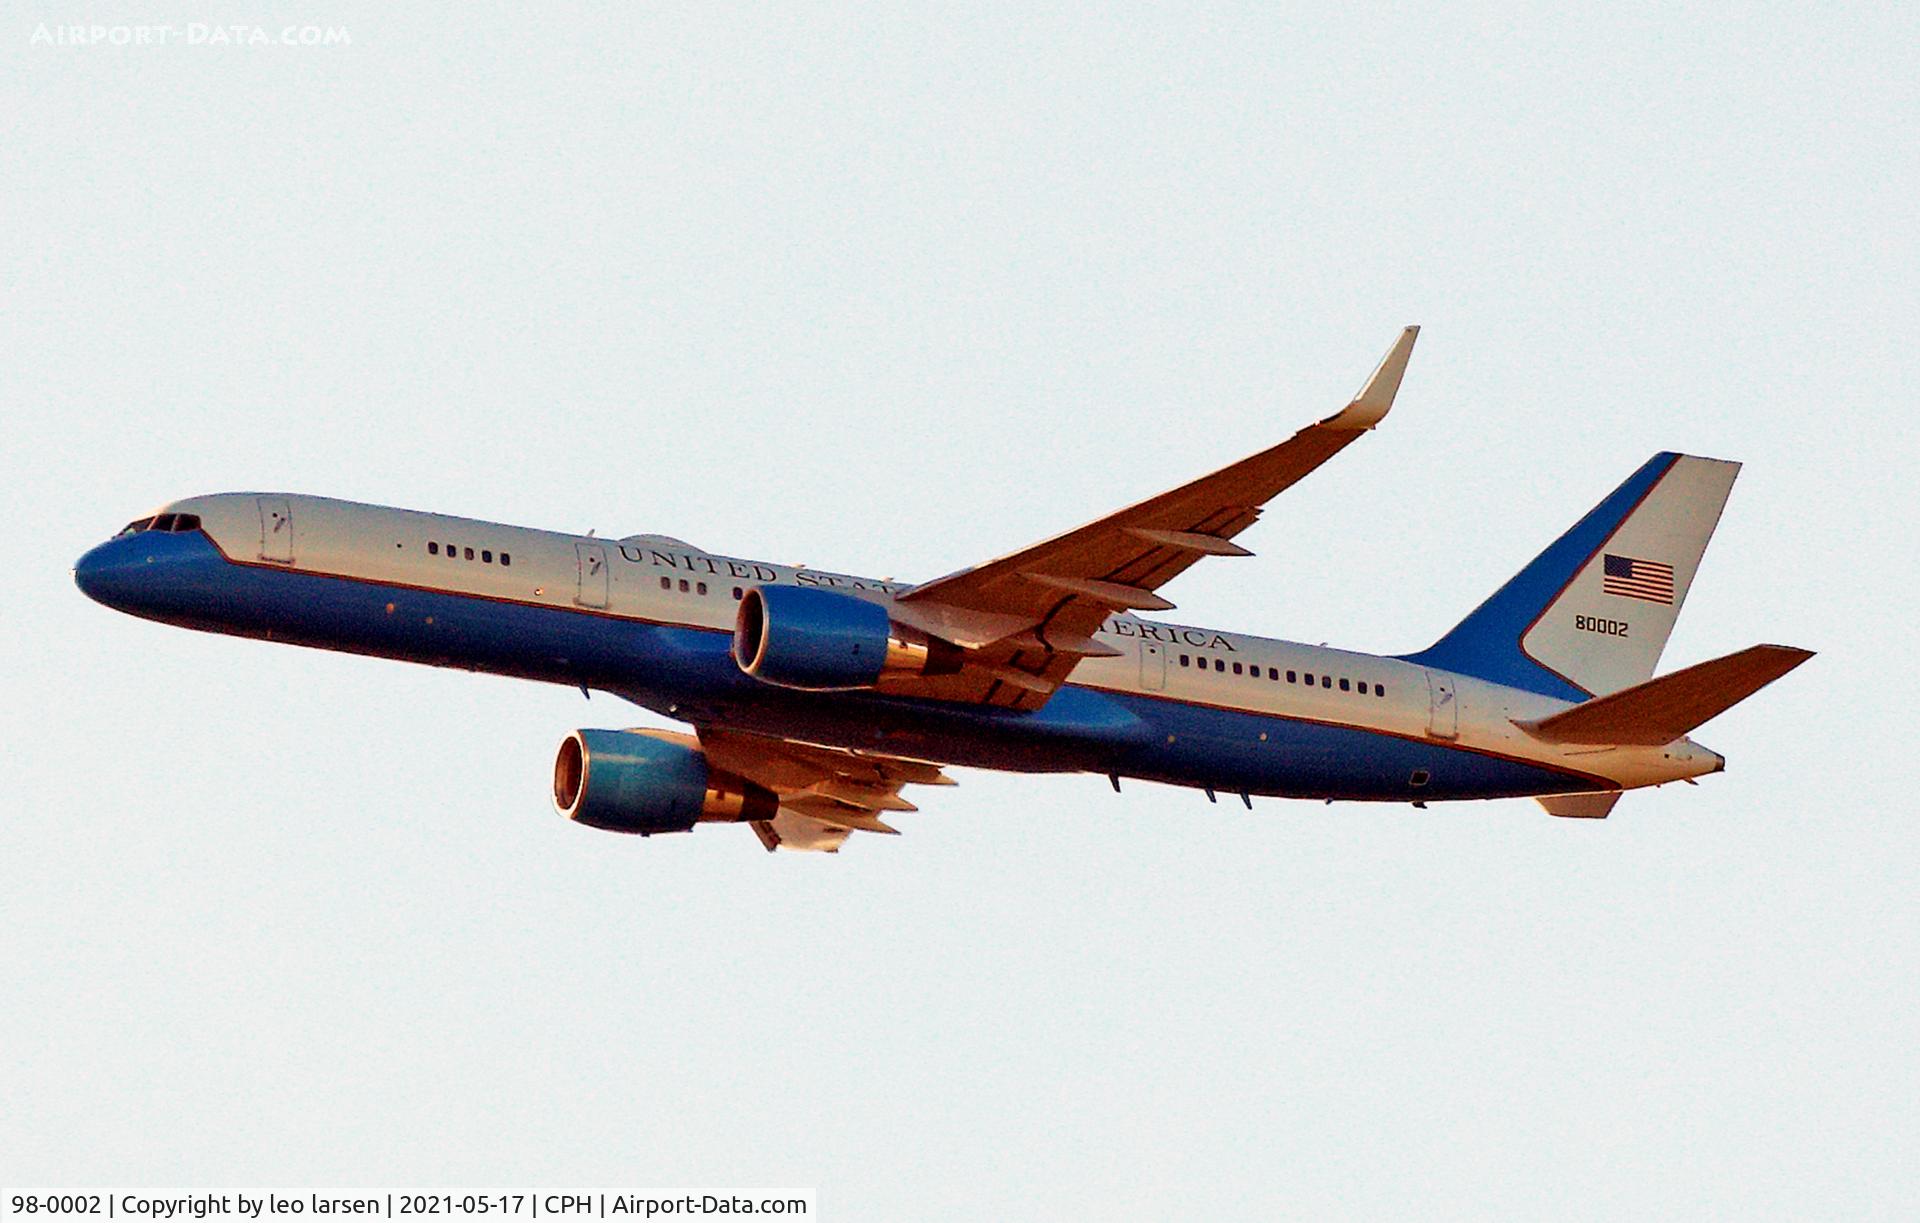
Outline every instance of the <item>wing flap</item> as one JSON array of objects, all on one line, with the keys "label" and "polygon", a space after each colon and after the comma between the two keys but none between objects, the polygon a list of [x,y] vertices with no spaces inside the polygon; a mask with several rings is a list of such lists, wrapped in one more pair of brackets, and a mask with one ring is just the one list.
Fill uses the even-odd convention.
[{"label": "wing flap", "polygon": [[797,851],[836,853],[851,834],[851,829],[819,820],[802,813],[782,808],[773,819],[757,822],[755,828],[763,843],[769,850],[782,849]]},{"label": "wing flap", "polygon": [[756,834],[766,848],[836,852],[853,831],[898,836],[900,831],[880,818],[879,812],[914,812],[918,808],[899,793],[906,784],[952,785],[956,782],[933,762],[826,746],[710,726],[700,727],[697,740],[713,765],[772,790],[781,802],[775,818],[752,823]]},{"label": "wing flap", "polygon": [[844,829],[870,832],[887,835],[900,835],[899,830],[885,823],[870,811],[852,807],[830,801],[811,801],[802,799],[784,805],[783,810],[793,811],[810,819]]},{"label": "wing flap", "polygon": [[1148,590],[1122,583],[1091,578],[1065,576],[1057,574],[1020,572],[1018,576],[1029,582],[1054,590],[1085,597],[1113,609],[1159,611],[1172,610],[1175,605]]},{"label": "wing flap", "polygon": [[1147,542],[1185,550],[1199,554],[1235,557],[1250,557],[1254,555],[1250,550],[1217,535],[1146,527],[1127,527],[1125,532]]},{"label": "wing flap", "polygon": [[811,792],[840,803],[866,811],[914,812],[919,808],[898,793],[899,783],[888,785],[868,785],[835,777],[818,782],[811,788]]}]

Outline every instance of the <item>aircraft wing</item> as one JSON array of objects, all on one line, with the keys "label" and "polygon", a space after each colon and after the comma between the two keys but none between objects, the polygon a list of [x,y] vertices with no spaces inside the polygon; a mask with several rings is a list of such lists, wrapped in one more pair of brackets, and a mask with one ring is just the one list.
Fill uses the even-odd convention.
[{"label": "aircraft wing", "polygon": [[1392,406],[1419,328],[1406,327],[1356,397],[1340,412],[1303,429],[1284,442],[1199,479],[1032,546],[921,585],[897,596],[892,613],[903,623],[967,648],[967,664],[955,676],[883,678],[881,691],[1030,709],[1041,706],[1083,657],[1113,655],[1115,650],[1091,639],[1104,620],[1118,611],[1172,609],[1157,590],[1203,557],[1251,555],[1231,540],[1260,517],[1261,507],[1379,423]]},{"label": "aircraft wing", "polygon": [[775,818],[751,824],[765,847],[834,852],[855,831],[897,835],[899,831],[880,818],[885,814],[918,810],[899,793],[908,784],[956,785],[936,763],[816,745],[711,726],[698,727],[698,741],[713,766],[764,786],[779,796],[780,806]]}]

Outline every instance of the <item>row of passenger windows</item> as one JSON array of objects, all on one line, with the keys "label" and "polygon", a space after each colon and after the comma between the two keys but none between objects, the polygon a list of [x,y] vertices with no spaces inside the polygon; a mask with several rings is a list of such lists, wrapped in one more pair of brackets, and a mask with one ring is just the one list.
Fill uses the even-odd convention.
[{"label": "row of passenger windows", "polygon": [[151,531],[174,533],[196,531],[201,528],[201,521],[198,515],[169,513],[130,522],[119,534],[123,536]]},{"label": "row of passenger windows", "polygon": [[[693,593],[703,596],[708,594],[708,584],[703,581],[692,581],[682,578],[677,581],[678,592],[683,593]],[[664,575],[659,578],[660,590],[671,591],[675,588],[675,579]],[[731,599],[738,601],[744,598],[744,588],[736,586],[731,589]]]},{"label": "row of passenger windows", "polygon": [[[495,553],[489,549],[480,549],[476,554],[476,549],[470,546],[462,548],[450,543],[429,542],[427,546],[430,555],[444,555],[450,559],[460,559],[463,551],[465,560],[472,561],[477,559],[482,563],[490,564],[495,562]],[[511,555],[503,551],[498,554],[498,563],[503,566],[511,566]]]},{"label": "row of passenger windows", "polygon": [[[1356,691],[1363,696],[1370,691],[1376,697],[1385,697],[1384,684],[1375,683],[1370,685],[1365,681],[1351,681],[1345,677],[1335,677],[1324,674],[1305,673],[1288,670],[1284,672],[1284,682],[1328,689],[1336,687],[1343,692]],[[1244,674],[1253,679],[1262,679],[1262,669],[1260,665],[1232,662],[1230,671],[1236,675]],[[1206,658],[1183,654],[1179,656],[1179,666],[1207,669],[1209,664]],[[1279,668],[1265,667],[1265,679],[1279,683],[1283,674]],[[1212,660],[1212,670],[1223,673],[1230,669],[1226,660],[1217,658]]]}]

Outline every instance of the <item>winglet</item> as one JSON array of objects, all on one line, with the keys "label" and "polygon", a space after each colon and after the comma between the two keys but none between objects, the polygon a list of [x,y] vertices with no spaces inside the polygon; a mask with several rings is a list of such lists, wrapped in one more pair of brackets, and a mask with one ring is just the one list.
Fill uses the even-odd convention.
[{"label": "winglet", "polygon": [[1339,413],[1321,422],[1325,426],[1344,429],[1371,430],[1385,417],[1392,406],[1407,366],[1411,351],[1419,331],[1417,324],[1404,329],[1354,400]]}]

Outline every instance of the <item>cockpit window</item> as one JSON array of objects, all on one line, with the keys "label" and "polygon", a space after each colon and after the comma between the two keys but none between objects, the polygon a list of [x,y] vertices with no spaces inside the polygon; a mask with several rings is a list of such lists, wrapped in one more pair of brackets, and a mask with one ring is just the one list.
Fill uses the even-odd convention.
[{"label": "cockpit window", "polygon": [[201,521],[198,515],[170,513],[136,520],[128,524],[118,535],[123,536],[153,531],[176,533],[196,531],[201,528]]}]

